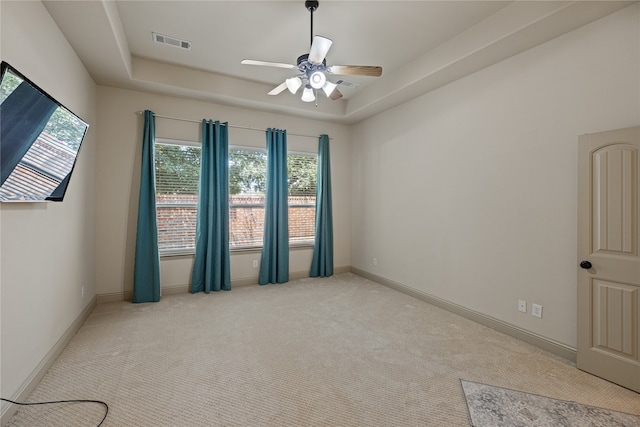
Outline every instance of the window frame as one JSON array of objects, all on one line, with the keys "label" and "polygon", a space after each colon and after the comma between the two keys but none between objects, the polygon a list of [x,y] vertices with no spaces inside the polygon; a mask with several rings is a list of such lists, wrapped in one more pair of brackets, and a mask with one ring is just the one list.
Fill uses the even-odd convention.
[{"label": "window frame", "polygon": [[[163,145],[184,146],[197,148],[201,150],[202,144],[196,141],[165,138],[160,138],[156,137],[154,143],[154,154],[155,152],[155,144]],[[189,248],[179,249],[172,248],[163,250],[159,247],[159,254],[161,258],[165,257],[180,256],[187,256],[195,254],[195,239],[193,249]],[[156,206],[156,221],[158,224],[158,208],[195,208],[197,213],[198,200],[197,197],[195,203],[158,203],[157,199],[158,195],[156,187],[156,194],[155,198]],[[156,172],[155,167],[155,154],[154,157],[154,177]],[[156,178],[156,186],[157,184],[157,176]],[[158,227],[158,235],[160,234]],[[198,181],[199,179],[199,172],[198,174]]]},{"label": "window frame", "polygon": [[[193,147],[201,149],[201,142],[195,141],[156,137],[154,144],[154,150],[156,144]],[[194,247],[185,249],[170,249],[160,250],[160,257],[194,256],[195,250],[195,241]],[[156,191],[156,219],[158,215],[158,209],[175,208],[197,208],[198,202],[196,198],[195,203],[158,203]],[[314,234],[308,241],[292,242],[289,238],[289,245],[292,250],[304,249],[313,247],[315,243],[315,226],[314,229]],[[258,252],[262,250],[262,242],[259,245],[230,248],[230,252],[234,253],[245,252]],[[229,153],[232,150],[251,150],[266,153],[266,148],[247,145],[235,145],[229,145]],[[287,161],[289,161],[289,156],[302,156],[315,158],[317,163],[318,154],[314,152],[296,151],[287,150]],[[244,204],[232,204],[229,199],[229,214],[232,208],[245,207],[258,207],[265,208],[265,203],[258,203],[250,205]],[[288,209],[309,208],[317,208],[315,203],[292,205],[288,203]],[[315,223],[315,214],[314,216],[314,225]],[[228,184],[231,185],[230,179]]]},{"label": "window frame", "polygon": [[[293,244],[291,241],[291,235],[289,238],[289,244],[290,248],[313,248],[315,244],[315,213],[316,203],[311,204],[297,205],[291,205],[288,200],[288,209],[297,208],[314,208],[314,234],[310,241],[294,242]],[[298,156],[312,157],[316,159],[316,193],[313,197],[317,197],[317,170],[318,152],[313,152],[293,151],[287,150],[287,161],[289,161],[289,156],[293,155]],[[289,193],[287,197],[291,197]]]},{"label": "window frame", "polygon": [[[239,150],[252,151],[264,153],[265,157],[265,163],[267,160],[267,149],[264,147],[260,147],[237,145],[229,145],[228,149],[230,158],[232,150]],[[231,247],[231,240],[230,243],[230,252],[262,251],[262,242],[258,245]],[[261,207],[264,211],[266,202],[266,191],[265,194],[265,203],[245,204],[232,204],[229,199],[229,216],[231,216],[231,208],[254,208]],[[231,179],[229,176],[229,186],[231,186]],[[265,179],[266,177],[266,162],[265,164]],[[229,191],[229,198],[231,199],[231,194]],[[231,222],[230,220],[229,228],[231,229]]]}]

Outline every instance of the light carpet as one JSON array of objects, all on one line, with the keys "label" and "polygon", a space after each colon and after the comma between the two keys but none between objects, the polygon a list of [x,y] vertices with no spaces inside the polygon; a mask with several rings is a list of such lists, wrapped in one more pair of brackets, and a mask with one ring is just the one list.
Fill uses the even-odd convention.
[{"label": "light carpet", "polygon": [[[99,304],[27,400],[93,399],[106,401],[111,409],[103,426],[470,426],[470,420],[459,378],[640,415],[640,398],[638,394],[577,370],[573,364],[539,349],[387,287],[350,273],[319,279],[302,279],[279,285],[236,287],[230,292],[169,295],[157,303],[135,304],[124,302]],[[103,408],[94,404],[78,404],[55,407],[21,407],[10,422],[10,426],[95,426],[103,414]]]},{"label": "light carpet", "polygon": [[461,380],[473,427],[539,427],[546,426],[553,427],[557,426],[576,427],[592,426],[621,427],[640,427],[640,415],[636,415],[580,404],[576,402],[560,400],[490,385]]}]

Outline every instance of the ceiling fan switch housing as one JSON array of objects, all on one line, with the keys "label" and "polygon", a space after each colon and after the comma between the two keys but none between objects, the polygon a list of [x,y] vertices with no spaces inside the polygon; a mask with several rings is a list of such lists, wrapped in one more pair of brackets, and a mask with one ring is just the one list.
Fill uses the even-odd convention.
[{"label": "ceiling fan switch housing", "polygon": [[319,6],[319,2],[316,0],[306,0],[305,3],[305,7],[311,12],[315,11],[318,7]]}]

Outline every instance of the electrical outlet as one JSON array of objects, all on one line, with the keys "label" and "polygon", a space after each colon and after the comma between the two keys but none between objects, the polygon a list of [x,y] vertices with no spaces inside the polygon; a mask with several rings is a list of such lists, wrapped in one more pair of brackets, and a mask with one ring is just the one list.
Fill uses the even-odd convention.
[{"label": "electrical outlet", "polygon": [[518,303],[518,311],[526,313],[527,311],[527,305],[526,301],[522,300],[519,300]]},{"label": "electrical outlet", "polygon": [[531,311],[532,316],[539,318],[543,318],[542,317],[543,306],[538,304],[534,304],[536,303],[532,304],[532,313]]},{"label": "electrical outlet", "polygon": [[82,300],[84,298],[85,290],[85,286],[83,286],[85,285],[81,286],[81,296]]},{"label": "electrical outlet", "polygon": [[374,257],[373,260],[373,265],[376,266],[378,265],[378,261],[377,258]]},{"label": "electrical outlet", "polygon": [[253,264],[252,264],[254,268],[257,268],[258,266],[258,261],[259,260],[255,259],[253,260]]}]

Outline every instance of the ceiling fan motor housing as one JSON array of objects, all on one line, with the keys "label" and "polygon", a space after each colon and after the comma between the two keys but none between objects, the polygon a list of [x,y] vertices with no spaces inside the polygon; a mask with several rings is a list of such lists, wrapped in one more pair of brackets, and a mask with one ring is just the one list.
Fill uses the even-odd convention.
[{"label": "ceiling fan motor housing", "polygon": [[301,72],[304,72],[307,68],[311,68],[311,66],[315,66],[317,71],[318,70],[325,70],[326,68],[326,58],[324,59],[322,63],[313,63],[308,60],[309,54],[304,54],[300,56],[299,56],[297,60],[297,64],[298,68]]},{"label": "ceiling fan motor housing", "polygon": [[307,80],[310,80],[311,75],[316,72],[324,72],[327,70],[326,63],[326,59],[324,59],[322,63],[313,63],[308,60],[309,54],[304,54],[299,56],[297,60],[297,66],[300,73],[304,75]]}]

